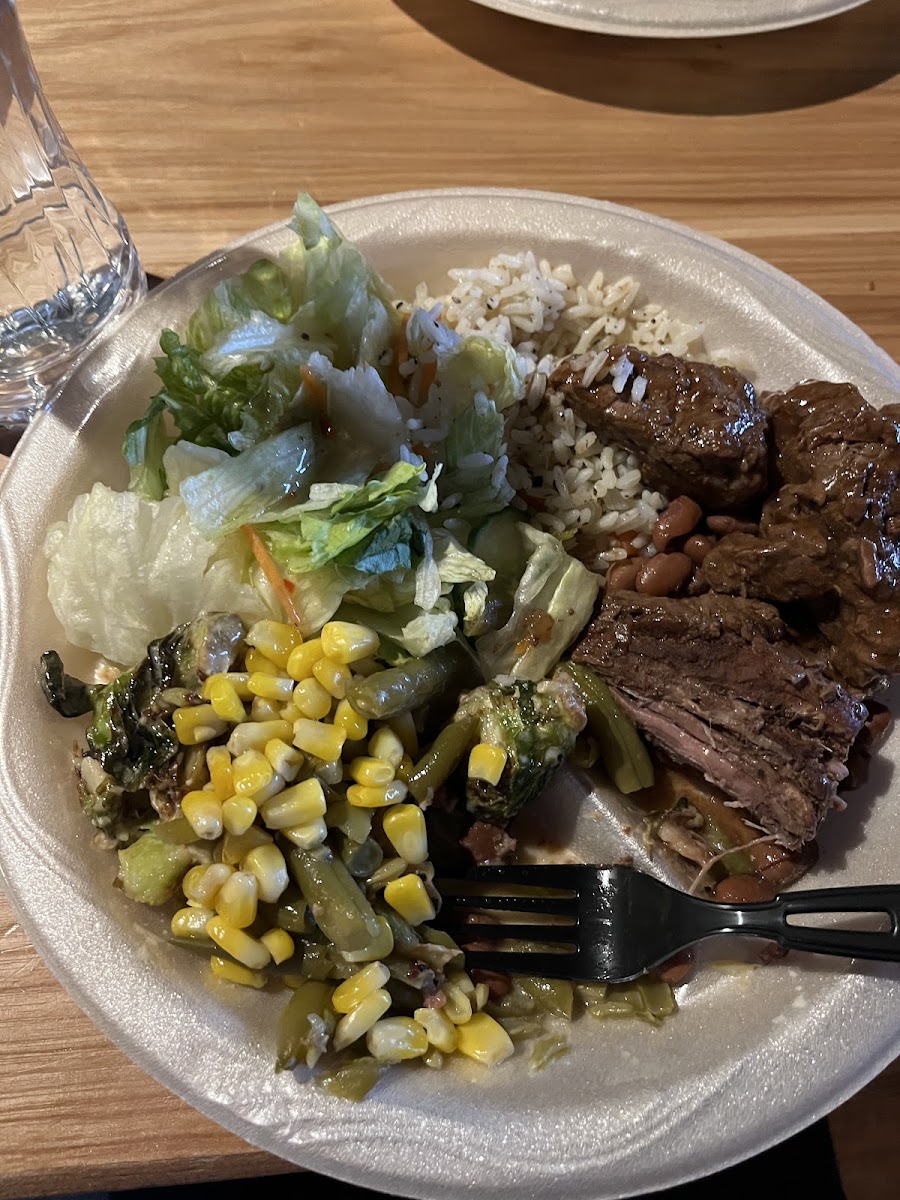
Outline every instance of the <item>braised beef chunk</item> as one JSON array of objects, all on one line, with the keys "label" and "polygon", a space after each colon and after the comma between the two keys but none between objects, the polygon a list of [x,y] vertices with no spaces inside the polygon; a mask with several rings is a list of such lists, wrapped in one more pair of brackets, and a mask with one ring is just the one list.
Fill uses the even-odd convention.
[{"label": "braised beef chunk", "polygon": [[833,676],[863,689],[882,676],[896,672],[900,658],[900,605],[896,600],[900,576],[900,430],[896,410],[871,408],[852,385],[813,382],[765,398],[763,404],[770,417],[775,470],[780,488],[763,508],[759,535],[736,534],[724,537],[706,557],[694,587],[753,597],[785,605],[799,605],[802,622],[816,627]]},{"label": "braised beef chunk", "polygon": [[868,716],[865,706],[810,662],[787,639],[787,631],[775,608],[752,600],[708,594],[692,598],[657,598],[618,590],[607,594],[603,607],[572,654],[573,661],[589,664],[613,689],[624,710],[649,739],[677,761],[695,767],[783,845],[795,849],[810,841],[835,800],[838,786],[847,777],[847,754]]},{"label": "braised beef chunk", "polygon": [[654,357],[630,345],[611,348],[607,363],[586,387],[582,381],[593,359],[583,355],[562,361],[548,383],[596,433],[638,454],[645,484],[672,497],[686,495],[713,513],[742,512],[764,498],[767,482],[766,416],[758,404],[752,384],[734,369],[680,359],[668,353]]}]

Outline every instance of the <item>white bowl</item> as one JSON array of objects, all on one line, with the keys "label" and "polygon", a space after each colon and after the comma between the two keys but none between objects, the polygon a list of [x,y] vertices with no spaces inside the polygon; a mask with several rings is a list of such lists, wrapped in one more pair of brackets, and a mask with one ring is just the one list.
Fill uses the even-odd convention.
[{"label": "white bowl", "polygon": [[[574,1026],[572,1053],[540,1074],[530,1074],[521,1055],[490,1074],[467,1063],[441,1072],[397,1069],[361,1106],[339,1101],[273,1067],[273,1030],[283,999],[210,982],[202,963],[159,942],[153,916],[112,888],[115,857],[92,848],[90,828],[79,810],[69,756],[75,729],[46,706],[36,679],[39,653],[54,646],[77,672],[88,660],[66,647],[46,597],[43,533],[96,478],[122,486],[127,476],[118,453],[125,424],[143,410],[153,387],[152,358],[161,328],[182,323],[211,284],[285,243],[288,234],[280,225],[251,235],[165,283],[83,362],[52,409],[34,422],[4,476],[0,499],[0,866],[22,924],[60,981],[110,1038],[152,1075],[221,1125],[291,1162],[404,1197],[599,1200],[632,1195],[697,1178],[768,1147],[826,1113],[875,1075],[900,1049],[900,992],[896,970],[799,959],[741,975],[708,969],[682,992],[682,1011],[661,1028],[581,1020]],[[812,376],[853,380],[873,403],[884,403],[900,389],[900,369],[859,330],[809,291],[756,259],[722,243],[648,215],[609,204],[533,192],[460,190],[396,195],[340,205],[331,210],[345,231],[405,295],[423,277],[438,291],[447,266],[482,262],[493,252],[529,247],[580,272],[635,273],[648,296],[691,321],[704,321],[712,350],[738,347],[757,368],[758,383],[774,387]],[[816,885],[891,881],[900,860],[896,734],[874,766],[872,786],[826,827]],[[585,861],[601,861],[622,850],[621,802],[567,776],[543,805]]]}]

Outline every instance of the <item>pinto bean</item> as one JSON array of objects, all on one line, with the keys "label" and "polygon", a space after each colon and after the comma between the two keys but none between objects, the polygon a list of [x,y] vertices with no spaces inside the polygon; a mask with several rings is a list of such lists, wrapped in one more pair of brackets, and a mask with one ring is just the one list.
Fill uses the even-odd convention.
[{"label": "pinto bean", "polygon": [[679,552],[658,554],[644,561],[636,578],[635,587],[637,592],[654,596],[666,596],[677,592],[690,578],[694,564],[688,556]]},{"label": "pinto bean", "polygon": [[748,875],[735,875],[722,880],[717,885],[714,892],[714,898],[717,902],[737,904],[757,903],[773,899],[777,893],[773,886],[754,876]]},{"label": "pinto bean", "polygon": [[629,559],[614,563],[607,572],[606,590],[634,590],[636,578],[646,559]]},{"label": "pinto bean", "polygon": [[700,565],[715,545],[717,540],[713,535],[695,534],[685,540],[683,551],[696,565]]},{"label": "pinto bean", "polygon": [[664,551],[672,540],[685,536],[693,531],[702,516],[702,511],[695,501],[684,495],[675,499],[662,511],[654,524],[651,537],[656,550]]},{"label": "pinto bean", "polygon": [[693,972],[694,965],[692,952],[688,950],[683,950],[664,962],[656,972],[660,979],[672,986],[677,986],[685,982]]},{"label": "pinto bean", "polygon": [[759,522],[748,521],[728,515],[714,515],[706,517],[706,524],[711,531],[721,536],[738,532],[752,534],[759,534]]}]

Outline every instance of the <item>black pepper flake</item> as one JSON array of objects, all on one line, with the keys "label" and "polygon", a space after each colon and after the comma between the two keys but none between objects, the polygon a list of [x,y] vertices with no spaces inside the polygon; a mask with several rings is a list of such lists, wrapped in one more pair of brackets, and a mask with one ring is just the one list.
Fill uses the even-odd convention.
[{"label": "black pepper flake", "polygon": [[310,340],[309,339],[309,334],[304,332],[305,333],[301,333],[301,338],[306,341]]},{"label": "black pepper flake", "polygon": [[398,301],[396,302],[395,303],[395,308],[399,310],[402,306],[403,305],[403,301]]}]

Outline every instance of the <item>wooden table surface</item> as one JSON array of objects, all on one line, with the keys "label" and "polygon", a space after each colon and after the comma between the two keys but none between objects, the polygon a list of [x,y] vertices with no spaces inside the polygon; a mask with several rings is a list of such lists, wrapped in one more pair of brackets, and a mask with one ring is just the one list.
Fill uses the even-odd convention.
[{"label": "wooden table surface", "polygon": [[[459,0],[147,0],[20,0],[20,12],[48,98],[98,183],[126,216],[147,271],[165,275],[240,234],[283,217],[300,187],[325,203],[385,191],[468,184],[531,186],[601,197],[644,208],[725,238],[791,273],[835,304],[897,358],[900,351],[900,2],[877,0],[823,24],[751,38],[673,42],[592,37],[509,18]],[[287,1168],[215,1127],[135,1068],[102,1036],[54,982],[0,899],[0,1198],[257,1174]],[[900,1073],[896,1065],[832,1115],[832,1128],[849,1200],[894,1200],[900,1176],[900,1140],[896,1135]]]}]

